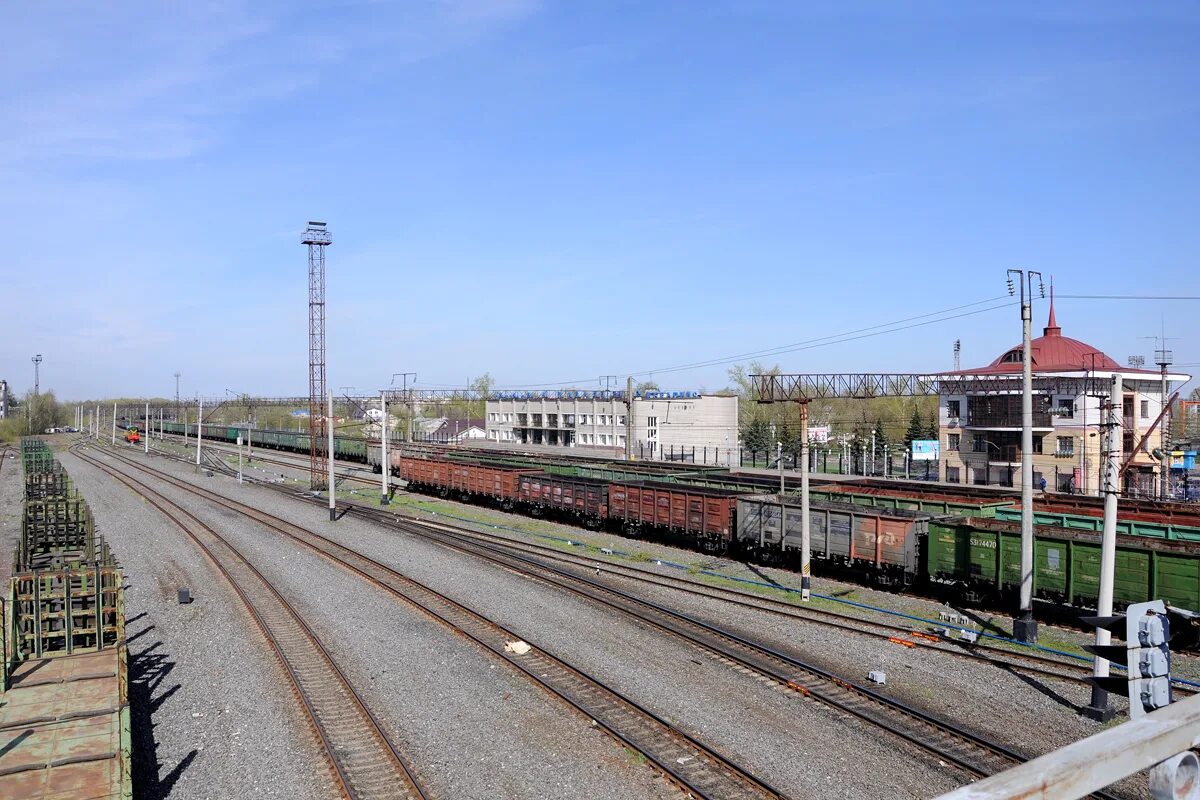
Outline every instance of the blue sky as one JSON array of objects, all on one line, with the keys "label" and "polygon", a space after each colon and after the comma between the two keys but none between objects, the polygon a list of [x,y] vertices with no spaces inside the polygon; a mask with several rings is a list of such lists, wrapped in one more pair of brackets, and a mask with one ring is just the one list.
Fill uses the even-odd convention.
[{"label": "blue sky", "polygon": [[[30,355],[43,353],[42,384],[67,398],[171,393],[179,369],[185,394],[306,394],[306,263],[298,235],[307,219],[327,220],[334,237],[328,268],[330,386],[375,390],[400,371],[418,372],[418,386],[460,385],[486,370],[504,387],[591,381],[601,374],[649,373],[666,387],[715,389],[726,385],[725,364],[668,373],[662,369],[836,334],[1003,295],[1007,267],[1053,273],[1059,294],[1199,295],[1200,119],[1200,10],[1189,4],[806,4],[790,2],[539,2],[535,0],[281,3],[228,1],[197,4],[24,4],[6,11],[7,46],[0,54],[0,208],[5,224],[0,374],[22,390],[32,382]],[[952,341],[962,339],[964,367],[985,363],[1020,338],[1016,309],[999,309],[953,321],[771,357],[789,371],[919,371],[950,368]],[[1150,352],[1164,316],[1179,363],[1198,363],[1195,302],[1113,302],[1062,298],[1056,305],[1064,331],[1118,357]]]}]

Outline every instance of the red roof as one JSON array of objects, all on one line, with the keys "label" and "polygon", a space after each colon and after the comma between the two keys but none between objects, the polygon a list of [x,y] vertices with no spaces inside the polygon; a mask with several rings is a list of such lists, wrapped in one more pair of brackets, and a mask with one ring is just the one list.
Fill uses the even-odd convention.
[{"label": "red roof", "polygon": [[[1122,366],[1097,348],[1079,340],[1063,336],[1061,327],[1056,324],[1052,287],[1049,317],[1043,335],[1031,340],[1032,368],[1034,372],[1074,371],[1091,370],[1130,372],[1149,372]],[[1007,350],[986,367],[962,370],[961,374],[997,374],[1018,373],[1022,372],[1022,344],[1018,344]]]}]

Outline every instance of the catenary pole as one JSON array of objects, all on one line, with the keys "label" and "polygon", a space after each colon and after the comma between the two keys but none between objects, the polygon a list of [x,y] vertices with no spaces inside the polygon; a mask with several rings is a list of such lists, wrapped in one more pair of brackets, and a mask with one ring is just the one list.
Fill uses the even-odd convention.
[{"label": "catenary pole", "polygon": [[149,405],[147,401],[145,405],[145,411],[144,415],[145,423],[143,426],[142,435],[144,447],[144,453],[148,455],[148,450],[150,434],[150,426]]},{"label": "catenary pole", "polygon": [[97,441],[99,440],[100,436],[100,424],[101,426],[100,408],[97,403],[95,410],[95,417],[96,423],[94,427],[94,435]]},{"label": "catenary pole", "polygon": [[195,462],[197,467],[201,464],[202,423],[203,401],[199,398],[198,403],[197,430],[196,433],[196,458]]},{"label": "catenary pole", "polygon": [[389,501],[389,484],[390,466],[388,450],[388,437],[386,395],[382,390],[380,394],[381,422],[381,505],[387,505]]},{"label": "catenary pole", "polygon": [[328,489],[330,521],[336,521],[335,469],[334,444],[333,395],[333,390],[328,389],[328,410],[326,423],[328,440]]},{"label": "catenary pole", "polygon": [[111,429],[111,442],[115,447],[116,435],[116,425],[117,405],[114,401],[113,408],[112,420]]},{"label": "catenary pole", "polygon": [[[1122,408],[1122,375],[1114,374],[1112,381],[1107,415],[1103,416],[1106,453],[1103,489],[1104,493],[1104,509],[1099,592],[1096,615],[1103,617],[1112,616],[1115,573],[1116,530],[1118,508],[1120,463],[1122,458],[1122,441],[1118,408]],[[1116,711],[1109,705],[1107,691],[1093,684],[1090,704],[1087,708],[1088,715],[1103,722],[1111,719]],[[1096,656],[1094,664],[1093,676],[1106,678],[1109,674],[1109,660]],[[1095,640],[1097,646],[1110,645],[1111,631],[1097,626]]]},{"label": "catenary pole", "polygon": [[1022,357],[1022,396],[1021,400],[1022,418],[1021,459],[1021,565],[1020,608],[1014,622],[1014,638],[1023,642],[1035,642],[1037,638],[1037,628],[1032,611],[1034,551],[1033,530],[1033,441],[1031,328],[1032,324],[1032,279],[1035,274],[1040,278],[1040,274],[1032,271],[1009,271],[1017,274],[1021,283],[1020,299],[1023,338]]},{"label": "catenary pole", "polygon": [[242,449],[242,437],[239,435],[236,440],[238,456],[238,482],[239,484],[243,483],[243,472]]},{"label": "catenary pole", "polygon": [[[808,455],[809,451],[808,414],[808,403],[800,403],[801,470],[801,522],[802,556],[801,599],[804,603],[810,600],[811,592],[810,582],[811,578],[811,533]],[[781,520],[781,537],[783,532]]]},{"label": "catenary pole", "polygon": [[632,461],[633,423],[633,385],[632,376],[628,376],[625,399],[625,403],[627,411],[626,418],[625,461]]}]

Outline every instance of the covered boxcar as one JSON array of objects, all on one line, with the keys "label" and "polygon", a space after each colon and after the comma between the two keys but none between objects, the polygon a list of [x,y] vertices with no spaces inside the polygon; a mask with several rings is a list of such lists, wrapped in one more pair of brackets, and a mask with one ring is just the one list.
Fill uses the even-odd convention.
[{"label": "covered boxcar", "polygon": [[[931,515],[915,511],[840,503],[810,503],[810,542],[812,558],[834,567],[843,567],[870,575],[875,582],[890,586],[905,586],[914,582],[920,569],[919,542],[927,533]],[[737,500],[737,549],[748,558],[769,564],[798,563],[800,558],[802,515],[799,498],[790,495],[782,500],[778,494],[742,496]]]},{"label": "covered boxcar", "polygon": [[700,545],[703,550],[711,552],[723,552],[728,549],[732,539],[738,491],[645,481],[647,482],[610,482],[609,487],[609,519],[623,524],[627,533],[636,537],[645,532],[657,530],[683,537]]},{"label": "covered boxcar", "polygon": [[[933,583],[956,588],[973,600],[1016,595],[1020,588],[1020,524],[992,519],[955,519],[938,519],[931,523],[925,560],[927,576]],[[1200,607],[1200,545],[1138,536],[1118,535],[1115,566],[1114,601],[1118,606],[1158,598],[1189,609]],[[1084,608],[1095,608],[1098,595],[1102,536],[1098,533],[1039,525],[1035,527],[1034,570],[1034,595],[1042,600]]]},{"label": "covered boxcar", "polygon": [[589,527],[600,527],[608,517],[609,482],[602,480],[541,473],[520,474],[518,492],[519,500],[522,505],[536,515],[550,514],[581,522]]}]

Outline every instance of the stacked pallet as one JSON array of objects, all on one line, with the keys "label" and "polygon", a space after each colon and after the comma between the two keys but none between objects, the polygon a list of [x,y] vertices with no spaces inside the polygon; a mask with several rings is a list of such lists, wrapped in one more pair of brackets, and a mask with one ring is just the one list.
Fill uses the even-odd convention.
[{"label": "stacked pallet", "polygon": [[127,656],[124,635],[123,575],[109,547],[96,532],[90,509],[44,441],[26,438],[21,446],[25,493],[22,527],[4,607],[0,716],[0,797],[131,798],[133,777],[130,768],[130,724],[127,690]]}]

